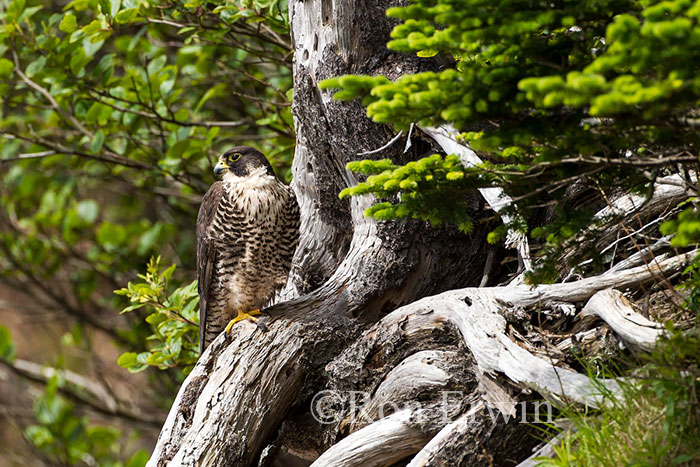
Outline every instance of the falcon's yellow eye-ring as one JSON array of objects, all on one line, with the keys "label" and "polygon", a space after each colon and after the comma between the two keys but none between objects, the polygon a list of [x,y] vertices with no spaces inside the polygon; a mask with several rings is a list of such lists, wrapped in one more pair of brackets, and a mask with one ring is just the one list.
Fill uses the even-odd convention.
[{"label": "falcon's yellow eye-ring", "polygon": [[238,161],[242,156],[242,154],[237,152],[228,156],[228,160],[232,163]]}]

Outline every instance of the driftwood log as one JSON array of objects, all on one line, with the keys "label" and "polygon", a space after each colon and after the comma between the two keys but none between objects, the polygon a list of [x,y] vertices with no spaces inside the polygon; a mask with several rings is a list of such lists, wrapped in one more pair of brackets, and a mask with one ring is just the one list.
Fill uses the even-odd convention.
[{"label": "driftwood log", "polygon": [[[289,4],[294,48],[294,110],[297,144],[293,168],[293,186],[302,211],[301,238],[287,286],[279,295],[277,303],[267,309],[266,331],[247,321],[236,326],[230,336],[220,335],[206,351],[180,388],[148,465],[289,465],[350,466],[516,465],[531,455],[538,442],[529,423],[522,423],[517,407],[544,397],[595,406],[604,402],[587,377],[516,340],[510,331],[509,315],[527,315],[536,306],[562,315],[589,301],[583,312],[601,317],[624,340],[645,350],[651,347],[661,331],[634,313],[619,292],[682,270],[690,255],[686,254],[649,261],[655,246],[604,274],[572,282],[534,287],[523,285],[519,272],[530,267],[527,240],[514,234],[509,245],[519,253],[520,271],[492,268],[507,252],[503,248],[488,256],[485,237],[490,228],[485,202],[497,212],[504,197],[494,191],[472,195],[475,230],[469,237],[449,227],[433,229],[418,221],[378,222],[362,215],[373,200],[369,197],[340,200],[337,193],[359,181],[344,166],[350,161],[366,157],[391,158],[400,164],[440,150],[459,154],[465,163],[477,163],[469,149],[457,143],[451,128],[426,128],[407,134],[411,144],[385,144],[395,138],[390,128],[369,122],[359,102],[335,102],[330,92],[318,90],[320,80],[346,73],[383,74],[390,78],[440,66],[438,62],[396,54],[385,48],[392,25],[384,11],[397,2],[356,0],[333,3],[319,0],[291,0]],[[478,284],[500,282],[510,280],[510,286],[478,288]],[[616,381],[604,382],[610,391],[616,391]]]}]

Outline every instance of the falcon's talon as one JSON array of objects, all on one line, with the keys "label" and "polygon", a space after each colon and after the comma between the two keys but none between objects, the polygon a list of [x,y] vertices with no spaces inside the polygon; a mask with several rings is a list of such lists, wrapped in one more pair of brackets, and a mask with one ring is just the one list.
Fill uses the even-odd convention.
[{"label": "falcon's talon", "polygon": [[255,323],[258,323],[258,318],[254,317],[262,314],[257,308],[256,310],[252,310],[248,312],[238,312],[238,315],[228,323],[225,329],[225,332],[228,336],[230,333],[232,328],[236,323],[247,319]]}]

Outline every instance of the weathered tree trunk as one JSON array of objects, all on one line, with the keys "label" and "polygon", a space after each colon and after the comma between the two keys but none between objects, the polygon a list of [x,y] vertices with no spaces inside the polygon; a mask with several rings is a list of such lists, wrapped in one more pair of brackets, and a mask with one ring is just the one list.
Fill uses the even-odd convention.
[{"label": "weathered tree trunk", "polygon": [[[479,283],[484,265],[485,223],[478,223],[474,233],[468,237],[451,228],[436,230],[416,221],[379,223],[362,215],[371,199],[340,200],[337,195],[343,188],[358,183],[344,164],[360,158],[357,153],[381,147],[391,136],[390,129],[369,122],[359,102],[333,102],[330,93],[318,90],[320,80],[345,73],[398,74],[418,71],[418,60],[389,52],[385,47],[391,26],[384,13],[392,2],[356,1],[333,2],[312,0],[289,3],[295,51],[295,84],[294,113],[298,141],[293,168],[293,184],[302,212],[301,239],[288,286],[281,295],[286,301],[269,309],[268,333],[239,325],[229,345],[222,337],[206,351],[183,386],[150,462],[160,465],[172,460],[175,464],[248,465],[257,462],[264,447],[276,438],[281,424],[292,408],[307,404],[312,393],[325,386],[323,367],[365,327],[398,307],[433,293]],[[378,157],[392,157],[399,163],[417,158],[430,149],[427,143],[418,140],[405,155],[402,148],[389,148]],[[474,204],[477,219],[480,199],[475,193]],[[187,410],[178,413],[178,404]]]},{"label": "weathered tree trunk", "polygon": [[[393,136],[389,128],[371,123],[359,102],[337,102],[317,87],[320,80],[347,73],[384,74],[391,78],[435,65],[431,62],[389,52],[385,47],[392,24],[384,15],[394,0],[292,0],[289,4],[295,54],[294,112],[297,135],[293,186],[302,210],[301,239],[287,286],[269,312],[266,332],[247,321],[236,326],[230,337],[218,336],[183,384],[162,431],[149,465],[271,465],[281,451],[321,466],[387,466],[410,461],[411,466],[448,465],[513,465],[528,457],[537,441],[528,425],[511,418],[518,403],[536,398],[531,392],[593,405],[602,403],[586,377],[512,339],[505,316],[524,312],[527,307],[578,303],[609,287],[627,287],[682,268],[685,257],[669,258],[651,268],[623,269],[579,282],[532,288],[522,285],[478,289],[487,261],[485,234],[488,230],[481,196],[473,194],[474,232],[468,237],[451,228],[433,229],[420,222],[377,222],[362,215],[370,198],[338,199],[339,191],[358,182],[344,164],[366,156],[357,155],[384,146]],[[391,145],[375,155],[402,163],[457,144],[435,129],[425,129],[425,136],[415,136],[408,152],[402,143]],[[623,302],[615,314],[606,314],[601,299],[620,302],[619,296],[597,294],[586,309],[618,327],[620,314],[632,317]],[[636,320],[637,327],[621,325],[630,341],[644,349],[652,345],[656,330],[637,332],[649,323]],[[527,264],[527,243],[517,242],[521,258]],[[353,397],[362,395],[363,404],[354,404]]]}]

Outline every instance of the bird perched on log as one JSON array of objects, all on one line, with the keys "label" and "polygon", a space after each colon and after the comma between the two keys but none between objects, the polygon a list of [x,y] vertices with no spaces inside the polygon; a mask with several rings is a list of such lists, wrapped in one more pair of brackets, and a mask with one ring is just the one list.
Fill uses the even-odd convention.
[{"label": "bird perched on log", "polygon": [[197,250],[198,288],[200,299],[200,348],[202,352],[224,328],[228,334],[236,322],[246,319],[256,321],[262,307],[272,299],[276,291],[285,285],[299,237],[299,207],[292,190],[277,178],[270,164],[263,154],[252,147],[238,146],[227,151],[219,157],[213,173],[222,176],[222,180],[214,182],[203,198],[198,215],[196,228]]}]

